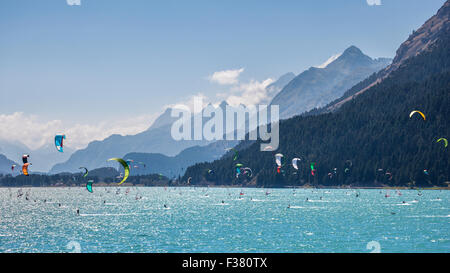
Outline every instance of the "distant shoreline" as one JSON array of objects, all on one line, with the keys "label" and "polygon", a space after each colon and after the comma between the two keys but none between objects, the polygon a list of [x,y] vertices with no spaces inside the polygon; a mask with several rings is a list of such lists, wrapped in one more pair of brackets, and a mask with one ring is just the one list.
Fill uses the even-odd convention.
[{"label": "distant shoreline", "polygon": [[[231,186],[218,185],[210,186],[206,185],[192,186],[178,185],[180,186],[156,186],[134,185],[130,184],[114,185],[103,183],[98,183],[96,187],[142,187],[154,188],[156,187],[163,188],[224,188],[241,189],[245,188],[254,189],[325,189],[334,189],[349,190],[360,189],[399,190],[450,190],[450,187],[440,187],[436,186],[426,187],[412,188],[405,186],[394,187],[390,186],[333,186],[323,187],[301,186],[277,187],[261,187],[241,186],[237,185]],[[79,187],[83,188],[85,185],[75,185],[53,186],[48,186],[38,187],[30,185],[26,185],[22,186],[0,186],[0,188],[74,188]]]}]

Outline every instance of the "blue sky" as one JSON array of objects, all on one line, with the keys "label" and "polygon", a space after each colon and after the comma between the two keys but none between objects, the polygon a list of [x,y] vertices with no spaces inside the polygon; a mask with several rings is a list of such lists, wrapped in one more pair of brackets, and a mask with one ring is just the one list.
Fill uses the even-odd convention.
[{"label": "blue sky", "polygon": [[[251,84],[263,86],[286,72],[299,73],[311,66],[318,65],[353,44],[372,57],[393,57],[398,46],[441,7],[445,0],[381,0],[381,5],[368,5],[366,0],[319,0],[303,1],[229,0],[225,1],[197,0],[170,1],[126,0],[81,0],[81,5],[68,5],[65,0],[5,0],[0,3],[0,122],[18,123],[0,131],[0,138],[12,138],[24,128],[19,124],[29,122],[34,134],[59,130],[77,131],[78,142],[73,142],[74,146],[82,146],[92,139],[101,138],[112,132],[127,134],[147,128],[158,113],[167,105],[188,101],[192,95],[200,93],[213,102],[226,98],[229,93],[237,97]],[[241,69],[234,84],[224,84],[210,79],[215,72]],[[30,146],[42,145],[38,140],[27,140]]]}]

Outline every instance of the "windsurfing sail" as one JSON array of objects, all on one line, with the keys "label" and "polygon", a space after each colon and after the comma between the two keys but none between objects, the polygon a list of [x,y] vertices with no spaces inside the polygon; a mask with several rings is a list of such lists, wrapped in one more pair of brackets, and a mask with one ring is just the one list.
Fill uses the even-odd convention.
[{"label": "windsurfing sail", "polygon": [[107,160],[110,161],[116,161],[120,163],[124,169],[124,173],[122,181],[117,184],[119,185],[126,181],[129,175],[130,171],[129,167],[126,161],[121,158],[111,158]]},{"label": "windsurfing sail", "polygon": [[56,135],[55,138],[55,145],[56,149],[60,152],[63,152],[63,140],[67,138],[66,137],[65,135]]}]

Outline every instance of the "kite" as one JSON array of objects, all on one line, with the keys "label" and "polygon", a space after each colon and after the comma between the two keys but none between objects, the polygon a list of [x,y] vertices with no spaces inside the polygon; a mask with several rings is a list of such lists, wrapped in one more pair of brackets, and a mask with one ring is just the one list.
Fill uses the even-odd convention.
[{"label": "kite", "polygon": [[120,163],[123,166],[124,170],[124,176],[121,182],[117,184],[119,185],[126,181],[129,175],[130,170],[128,165],[127,162],[120,158],[111,158],[107,160],[110,161],[116,161]]},{"label": "kite", "polygon": [[86,189],[91,193],[93,192],[92,187],[92,185],[94,181],[93,180],[89,180],[86,185]]},{"label": "kite", "polygon": [[245,167],[244,169],[243,167],[243,174],[247,175],[247,177],[251,178],[252,176],[252,171],[249,167]]},{"label": "kite", "polygon": [[266,146],[264,149],[264,151],[273,151],[274,150],[272,146]]},{"label": "kite", "polygon": [[392,173],[388,172],[387,173],[386,171],[385,176],[388,177],[388,180],[391,181],[393,177]]},{"label": "kite", "polygon": [[243,166],[243,164],[237,163],[236,166],[236,177],[240,177],[239,176],[241,173],[241,169]]},{"label": "kite", "polygon": [[31,163],[25,163],[22,167],[22,173],[26,176],[28,176],[29,175],[28,170],[29,165],[31,165]]},{"label": "kite", "polygon": [[415,113],[416,113],[420,114],[425,121],[426,119],[426,117],[421,111],[415,110],[411,112],[409,116],[411,119],[412,117]]},{"label": "kite", "polygon": [[294,169],[298,170],[298,162],[302,160],[299,158],[295,158],[293,159],[292,160],[292,165]]},{"label": "kite", "polygon": [[437,140],[437,143],[441,141],[444,141],[444,147],[447,147],[448,145],[448,140],[445,138],[441,138]]},{"label": "kite", "polygon": [[278,166],[279,167],[283,166],[282,165],[282,158],[284,157],[283,154],[279,153],[275,155],[275,159],[276,163]]},{"label": "kite", "polygon": [[82,176],[85,177],[88,175],[88,169],[84,167],[80,167],[79,169],[84,169],[85,171],[84,175]]},{"label": "kite", "polygon": [[234,151],[233,161],[236,161],[238,158],[238,154],[237,150],[236,150],[233,148],[227,148],[224,150],[231,151],[229,150]]},{"label": "kite", "polygon": [[311,170],[311,175],[314,176],[315,176],[316,173],[315,164],[313,161],[310,166]]},{"label": "kite", "polygon": [[55,145],[56,149],[60,152],[63,152],[63,140],[67,138],[66,137],[65,135],[56,135],[55,138]]}]

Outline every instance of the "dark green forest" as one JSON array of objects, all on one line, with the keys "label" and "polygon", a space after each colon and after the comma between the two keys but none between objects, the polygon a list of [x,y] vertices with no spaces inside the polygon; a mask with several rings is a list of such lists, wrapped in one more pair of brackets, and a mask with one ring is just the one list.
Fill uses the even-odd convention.
[{"label": "dark green forest", "polygon": [[[192,176],[191,184],[246,185],[269,187],[302,186],[306,184],[316,186],[343,186],[347,185],[370,186],[413,186],[418,187],[435,186],[446,186],[450,178],[449,147],[445,148],[443,142],[437,143],[437,139],[444,137],[450,140],[450,69],[450,40],[446,34],[432,48],[407,61],[383,81],[345,104],[335,112],[314,115],[318,110],[280,122],[280,145],[276,152],[261,152],[259,140],[240,152],[237,161],[228,156],[210,163],[202,163],[189,167],[181,180],[185,181]],[[237,179],[235,166],[238,162],[253,170],[253,178],[242,176]],[[276,172],[275,153],[284,154],[285,163],[280,174]],[[301,158],[300,169],[296,173],[290,162],[295,157]],[[426,121],[418,115],[409,118],[411,110],[419,110],[426,114]],[[315,162],[317,171],[315,176],[311,175],[310,162]],[[208,173],[209,168],[214,172]]]},{"label": "dark green forest", "polygon": [[[109,186],[117,186],[117,184],[121,179],[115,177],[120,174],[115,168],[101,168],[91,171],[87,177],[83,177],[81,173],[76,174],[66,173],[51,175],[46,175],[32,174],[28,176],[23,175],[15,176],[8,175],[4,176],[0,175],[0,186],[9,187],[18,187],[31,186],[35,187],[54,186],[84,186],[88,180],[92,180],[96,183],[100,182]],[[167,177],[157,174],[148,175],[130,176],[126,181],[127,184],[150,186],[169,186],[173,184]]]}]

